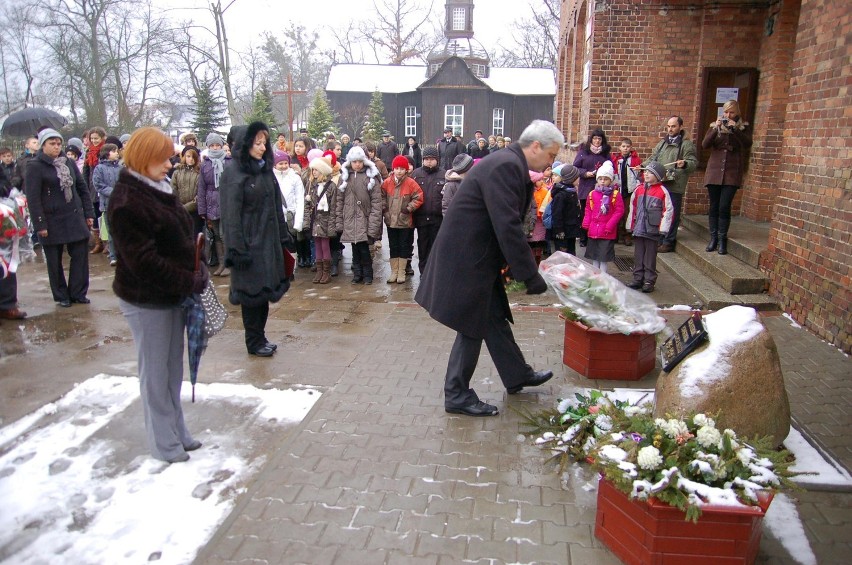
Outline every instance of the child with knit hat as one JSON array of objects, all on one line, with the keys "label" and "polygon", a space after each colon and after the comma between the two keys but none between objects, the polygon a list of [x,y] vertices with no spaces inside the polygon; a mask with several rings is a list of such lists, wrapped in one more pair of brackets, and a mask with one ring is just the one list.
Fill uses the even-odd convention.
[{"label": "child with knit hat", "polygon": [[624,214],[624,203],[618,190],[614,185],[615,175],[611,161],[605,161],[598,169],[596,173],[597,184],[588,197],[582,225],[583,229],[587,230],[589,239],[586,247],[585,258],[590,259],[593,265],[603,272],[607,272],[607,263],[615,259],[615,242],[617,238],[619,221]]},{"label": "child with knit hat", "polygon": [[537,265],[541,262],[546,244],[546,229],[543,223],[543,214],[551,199],[550,191],[547,186],[547,180],[542,172],[529,171],[530,177],[534,185],[533,197],[528,215],[526,224],[527,232],[527,239],[531,249]]},{"label": "child with knit hat", "polygon": [[582,210],[575,184],[580,175],[580,171],[570,163],[554,166],[553,173],[556,178],[551,192],[552,202],[551,206],[552,222],[551,231],[556,250],[566,252],[572,255],[576,255],[576,238],[581,236]]},{"label": "child with knit hat", "polygon": [[424,196],[421,187],[408,174],[409,161],[404,157],[398,154],[392,161],[392,173],[382,184],[382,207],[385,223],[388,228],[388,234],[391,270],[387,283],[404,283],[406,279],[405,267],[407,260],[411,258],[414,229],[412,213],[423,204]]},{"label": "child with knit hat", "polygon": [[330,282],[331,272],[331,261],[330,238],[336,234],[336,214],[338,191],[336,184],[331,180],[333,169],[327,160],[320,156],[314,158],[309,165],[311,179],[305,197],[305,208],[310,210],[310,232],[314,242],[317,271],[313,283],[326,284]]}]

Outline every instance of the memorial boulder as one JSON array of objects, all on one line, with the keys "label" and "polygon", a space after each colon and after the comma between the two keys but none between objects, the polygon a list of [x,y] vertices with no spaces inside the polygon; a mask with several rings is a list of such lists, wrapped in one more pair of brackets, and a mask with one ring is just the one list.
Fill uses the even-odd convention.
[{"label": "memorial boulder", "polygon": [[731,306],[702,318],[709,338],[668,373],[662,373],[657,380],[654,416],[664,418],[668,414],[681,417],[694,413],[721,413],[717,422],[718,428],[732,428],[740,438],[771,435],[779,446],[787,436],[790,426],[790,410],[776,345],[754,309],[740,306]]}]

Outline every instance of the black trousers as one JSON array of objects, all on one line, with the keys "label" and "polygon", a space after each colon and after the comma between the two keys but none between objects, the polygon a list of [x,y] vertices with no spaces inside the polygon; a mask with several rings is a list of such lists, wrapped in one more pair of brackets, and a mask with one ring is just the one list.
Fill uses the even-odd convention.
[{"label": "black trousers", "polygon": [[420,273],[422,274],[425,268],[431,248],[437,236],[441,223],[439,220],[438,222],[417,227],[418,267]]},{"label": "black trousers", "polygon": [[[47,267],[50,285],[54,301],[78,300],[86,297],[89,285],[89,259],[88,238],[79,241],[65,244],[42,245]],[[62,260],[65,247],[70,257],[69,275],[67,283]]]},{"label": "black trousers", "polygon": [[534,371],[526,362],[515,340],[505,312],[499,300],[493,299],[490,305],[487,323],[488,327],[485,338],[475,338],[458,333],[451,350],[445,380],[445,407],[457,408],[473,404],[479,401],[479,397],[469,385],[477,364],[483,341],[486,345],[503,384],[507,388],[520,385],[533,376]]},{"label": "black trousers", "polygon": [[414,232],[414,228],[388,228],[389,253],[391,258],[398,258],[411,259],[412,247]]},{"label": "black trousers", "polygon": [[358,242],[352,243],[352,265],[360,265],[365,266],[373,264],[370,254],[369,244],[366,240],[362,242]]},{"label": "black trousers", "polygon": [[16,308],[17,304],[17,284],[16,273],[10,272],[6,278],[0,278],[0,310],[12,310]]},{"label": "black trousers", "polygon": [[671,227],[666,237],[661,239],[660,244],[666,244],[675,245],[676,243],[677,232],[681,221],[682,210],[684,194],[670,192],[670,197],[672,202],[673,212],[673,217]]},{"label": "black trousers", "polygon": [[737,190],[740,187],[729,185],[707,185],[710,206],[708,215],[710,218],[731,219],[731,213],[732,203]]},{"label": "black trousers", "polygon": [[259,306],[251,306],[241,305],[241,309],[245,334],[245,341],[247,350],[251,353],[265,346],[266,342],[265,329],[269,313],[269,304],[265,302]]}]

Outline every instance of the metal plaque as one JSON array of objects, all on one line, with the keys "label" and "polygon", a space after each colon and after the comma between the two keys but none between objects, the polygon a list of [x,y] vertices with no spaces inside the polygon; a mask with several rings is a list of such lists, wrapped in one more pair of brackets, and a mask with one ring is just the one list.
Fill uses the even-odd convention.
[{"label": "metal plaque", "polygon": [[665,341],[660,348],[660,353],[663,369],[666,373],[670,371],[702,342],[707,338],[707,332],[703,325],[701,313],[695,311],[690,318],[675,330],[674,335]]}]

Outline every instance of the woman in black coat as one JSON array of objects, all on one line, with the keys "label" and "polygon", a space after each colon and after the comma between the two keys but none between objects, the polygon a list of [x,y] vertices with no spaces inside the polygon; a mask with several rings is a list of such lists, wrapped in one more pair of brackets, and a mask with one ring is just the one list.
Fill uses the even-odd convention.
[{"label": "woman in black coat", "polygon": [[407,157],[411,157],[414,162],[414,168],[420,168],[422,165],[422,152],[417,140],[413,137],[407,137],[407,145],[402,154]]},{"label": "woman in black coat", "polygon": [[220,182],[220,207],[223,238],[226,249],[225,265],[231,269],[230,302],[241,306],[246,346],[249,354],[270,358],[278,347],[266,339],[265,328],[269,311],[269,302],[278,302],[291,286],[285,272],[283,247],[292,245],[283,210],[282,195],[273,172],[274,158],[268,128],[263,122],[254,122],[247,126],[239,126],[234,132],[233,163],[223,171]]},{"label": "woman in black coat", "polygon": [[[25,173],[25,186],[32,223],[43,247],[53,299],[63,307],[70,307],[73,302],[87,304],[91,301],[86,297],[89,284],[88,243],[94,220],[94,209],[88,186],[74,162],[65,157],[62,151],[63,137],[54,129],[44,129],[38,135],[39,151],[28,164]],[[67,282],[62,262],[63,248],[67,248],[70,259],[69,276]]]}]

